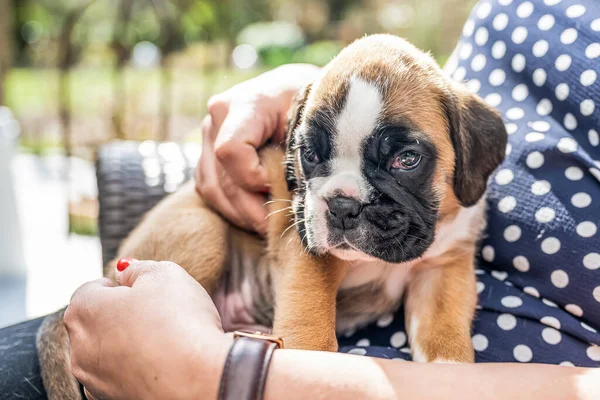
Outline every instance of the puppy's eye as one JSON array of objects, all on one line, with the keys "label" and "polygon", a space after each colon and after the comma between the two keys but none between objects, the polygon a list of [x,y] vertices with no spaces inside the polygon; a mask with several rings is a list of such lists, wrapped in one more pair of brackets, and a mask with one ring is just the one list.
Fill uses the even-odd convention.
[{"label": "puppy's eye", "polygon": [[392,168],[394,169],[407,170],[411,170],[416,168],[419,164],[421,162],[422,156],[414,151],[409,150],[400,153],[396,155],[392,163]]},{"label": "puppy's eye", "polygon": [[305,162],[312,166],[317,165],[320,161],[320,160],[318,156],[315,152],[316,151],[309,149],[305,149],[302,155],[302,156]]}]

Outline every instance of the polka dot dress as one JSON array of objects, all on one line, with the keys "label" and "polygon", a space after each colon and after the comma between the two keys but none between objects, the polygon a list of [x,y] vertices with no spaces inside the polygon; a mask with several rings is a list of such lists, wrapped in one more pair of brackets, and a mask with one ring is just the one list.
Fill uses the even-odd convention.
[{"label": "polka dot dress", "polygon": [[[491,178],[488,196],[488,228],[482,246],[477,270],[479,302],[472,338],[477,362],[528,362],[595,367],[600,366],[600,200],[600,3],[596,0],[485,0],[478,4],[464,27],[463,36],[447,67],[452,76],[502,112],[509,135],[505,161]],[[339,338],[342,352],[405,360],[411,359],[401,310],[395,315],[385,316],[362,330]]]}]

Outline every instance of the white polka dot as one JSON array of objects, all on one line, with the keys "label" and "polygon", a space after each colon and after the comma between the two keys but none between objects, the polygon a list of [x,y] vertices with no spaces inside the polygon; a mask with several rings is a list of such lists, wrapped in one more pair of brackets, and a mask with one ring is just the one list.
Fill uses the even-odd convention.
[{"label": "white polka dot", "polygon": [[578,208],[584,208],[590,205],[592,201],[592,200],[591,196],[587,193],[583,192],[579,192],[572,196],[571,201],[572,205]]},{"label": "white polka dot", "polygon": [[498,2],[500,5],[507,6],[511,4],[513,0],[498,0]]},{"label": "white polka dot", "polygon": [[499,211],[504,212],[502,213],[507,213],[511,211],[516,207],[517,203],[516,199],[512,196],[507,196],[503,198],[503,199],[499,201],[498,206]]},{"label": "white polka dot", "polygon": [[533,354],[531,350],[528,346],[524,345],[517,345],[514,349],[513,351],[513,355],[516,360],[520,362],[528,362],[532,360]]},{"label": "white polka dot", "polygon": [[410,354],[410,349],[408,347],[404,347],[399,350],[402,352],[408,354]]},{"label": "white polka dot", "polygon": [[549,115],[552,111],[553,107],[552,108],[552,104],[549,99],[541,99],[536,108],[536,112],[541,116],[545,116]]},{"label": "white polka dot", "polygon": [[600,18],[593,20],[590,26],[592,30],[597,31],[595,32],[600,32]]},{"label": "white polka dot", "polygon": [[567,54],[562,54],[556,59],[555,63],[555,67],[557,70],[562,72],[567,70],[570,66],[572,62],[572,58]]},{"label": "white polka dot", "polygon": [[503,13],[499,13],[494,17],[493,22],[492,24],[495,30],[500,31],[504,30],[505,29],[507,25],[509,20],[507,14]]},{"label": "white polka dot", "polygon": [[597,333],[597,330],[595,329],[583,322],[580,323],[583,328],[591,332],[596,333]]},{"label": "white polka dot", "polygon": [[600,139],[599,135],[597,131],[593,129],[591,129],[588,133],[588,137],[589,141],[592,146],[598,146],[600,143]]},{"label": "white polka dot", "polygon": [[475,34],[475,43],[481,46],[485,45],[487,43],[489,35],[488,30],[484,27],[483,26],[478,28]]},{"label": "white polka dot", "polygon": [[559,307],[557,305],[557,304],[543,297],[542,302],[548,306],[555,308]]},{"label": "white polka dot", "polygon": [[539,291],[536,288],[529,286],[524,288],[523,287],[523,291],[531,296],[538,298],[540,297]]},{"label": "white polka dot", "polygon": [[467,20],[463,28],[463,30],[462,32],[465,37],[470,37],[473,33],[475,25],[474,21],[472,20]]},{"label": "white polka dot", "polygon": [[517,321],[515,317],[511,314],[501,314],[497,319],[497,324],[501,329],[506,331],[511,330],[515,328],[517,324]]},{"label": "white polka dot", "polygon": [[587,100],[583,100],[580,104],[580,110],[581,114],[585,116],[589,116],[593,114],[595,109],[595,105],[594,101],[590,99],[585,99]]},{"label": "white polka dot", "polygon": [[594,361],[600,361],[600,346],[595,345],[591,345],[586,351],[588,357]]},{"label": "white polka dot", "polygon": [[505,155],[508,156],[512,151],[512,145],[509,143],[507,143],[505,151]]},{"label": "white polka dot", "polygon": [[546,343],[553,345],[557,344],[561,341],[562,337],[559,331],[553,328],[544,328],[542,332],[542,337]]},{"label": "white polka dot", "polygon": [[547,237],[549,238],[544,239],[541,244],[541,248],[544,253],[551,255],[556,253],[560,250],[561,246],[561,245],[560,241],[556,238],[552,237]]},{"label": "white polka dot", "polygon": [[574,43],[578,36],[577,30],[573,28],[569,28],[565,30],[561,33],[560,40],[562,44],[568,45]]},{"label": "white polka dot", "polygon": [[538,28],[543,31],[546,31],[550,29],[554,26],[555,22],[555,20],[554,16],[550,14],[546,14],[539,19],[538,24]]},{"label": "white polka dot", "polygon": [[365,339],[360,339],[356,344],[356,346],[365,347],[366,347],[370,346],[370,342],[369,339],[363,338]]},{"label": "white polka dot", "polygon": [[532,76],[534,84],[539,87],[543,86],[546,81],[547,75],[544,69],[540,68],[538,68],[533,72],[533,76]]},{"label": "white polka dot", "polygon": [[600,285],[593,290],[593,295],[596,301],[600,302]]},{"label": "white polka dot", "polygon": [[598,253],[593,252],[586,255],[583,259],[583,263],[586,268],[591,270],[595,270],[599,268],[600,268],[600,254]]},{"label": "white polka dot", "polygon": [[477,294],[479,294],[485,290],[485,284],[482,282],[478,281],[476,284],[476,290]]},{"label": "white polka dot", "polygon": [[398,331],[391,336],[390,341],[391,345],[396,348],[402,347],[406,342],[407,337],[405,333],[401,331]]},{"label": "white polka dot", "polygon": [[488,262],[492,262],[494,260],[495,252],[493,247],[488,245],[487,245],[483,247],[482,252],[482,256],[484,260]]},{"label": "white polka dot", "polygon": [[551,184],[548,181],[542,180],[533,183],[531,189],[532,193],[535,195],[541,196],[546,194],[550,192],[551,188]]},{"label": "white polka dot", "polygon": [[515,101],[522,101],[526,99],[529,93],[527,86],[524,84],[519,84],[513,89],[512,94],[512,96]]},{"label": "white polka dot", "polygon": [[571,6],[567,8],[566,13],[566,15],[570,18],[577,18],[581,16],[585,13],[586,9],[583,5],[576,4]]},{"label": "white polka dot", "polygon": [[583,310],[578,305],[574,304],[569,304],[565,306],[566,311],[576,316],[581,317],[583,314]]},{"label": "white polka dot", "polygon": [[555,94],[558,100],[564,101],[568,96],[570,91],[569,86],[565,83],[561,83],[559,84],[558,84],[555,90]]},{"label": "white polka dot", "polygon": [[477,334],[472,337],[472,341],[473,347],[475,350],[480,352],[486,350],[489,344],[488,338],[481,334]]},{"label": "white polka dot", "polygon": [[518,128],[516,124],[512,123],[508,123],[504,125],[507,131],[508,135],[510,135],[514,134],[517,130]]},{"label": "white polka dot", "polygon": [[589,168],[589,172],[599,181],[600,181],[600,170],[599,170],[595,168]]},{"label": "white polka dot", "polygon": [[516,44],[521,44],[526,40],[528,33],[527,28],[521,26],[516,28],[515,29],[512,33],[511,37],[512,41]]},{"label": "white polka dot", "polygon": [[567,113],[564,118],[564,122],[563,123],[566,129],[573,130],[577,128],[577,121],[574,115],[570,113]]},{"label": "white polka dot", "polygon": [[585,53],[587,58],[592,59],[600,57],[600,43],[593,43],[588,46],[587,47]]},{"label": "white polka dot", "polygon": [[565,170],[565,175],[569,180],[573,181],[577,181],[582,179],[584,174],[583,175],[583,171],[580,168],[576,167],[570,167]]},{"label": "white polka dot", "polygon": [[523,304],[522,300],[518,297],[514,296],[506,296],[501,299],[501,302],[504,307],[509,308],[515,308],[519,307]]},{"label": "white polka dot", "polygon": [[468,90],[472,93],[477,93],[479,90],[481,86],[479,80],[475,79],[470,79],[465,85],[467,89]]},{"label": "white polka dot", "polygon": [[587,87],[591,85],[596,81],[597,75],[596,71],[592,70],[586,70],[581,74],[580,81],[582,85]]},{"label": "white polka dot", "polygon": [[516,225],[511,225],[504,230],[504,237],[506,241],[510,242],[514,242],[518,240],[521,236],[521,229]]},{"label": "white polka dot", "polygon": [[506,46],[505,42],[501,41],[496,41],[492,47],[491,51],[492,55],[493,58],[497,59],[501,59],[505,55],[506,51]]},{"label": "white polka dot", "polygon": [[577,225],[576,230],[579,236],[586,238],[588,238],[594,236],[597,231],[597,227],[596,224],[590,221],[584,221]]},{"label": "white polka dot", "polygon": [[537,57],[542,57],[547,54],[549,47],[549,45],[547,41],[542,39],[538,41],[533,45],[532,50],[533,55]]},{"label": "white polka dot", "polygon": [[557,145],[557,147],[561,152],[566,153],[572,153],[577,151],[578,147],[578,146],[577,142],[573,139],[569,137],[565,137],[560,139]]},{"label": "white polka dot", "polygon": [[543,140],[545,137],[546,136],[542,133],[538,132],[530,132],[525,136],[525,140],[528,142],[533,143]]},{"label": "white polka dot", "polygon": [[494,270],[492,271],[491,272],[491,276],[498,280],[503,281],[508,277],[508,273],[504,271],[500,271]]},{"label": "white polka dot", "polygon": [[530,16],[532,13],[534,9],[534,7],[532,3],[528,1],[527,1],[523,3],[517,8],[517,13],[518,17],[522,18],[526,18]]},{"label": "white polka dot", "polygon": [[380,316],[377,321],[377,326],[383,328],[387,327],[388,326],[393,322],[394,318],[392,314],[385,314],[381,316]]},{"label": "white polka dot", "polygon": [[535,217],[538,222],[542,223],[546,223],[550,222],[554,219],[556,215],[554,209],[553,209],[549,207],[542,207],[535,213]]},{"label": "white polka dot", "polygon": [[364,355],[363,356],[367,354],[367,353],[366,349],[362,348],[354,348],[350,350],[349,349],[348,354],[360,355]]},{"label": "white polka dot", "polygon": [[567,273],[563,270],[556,270],[552,272],[551,277],[551,281],[554,286],[561,289],[566,287],[569,283],[569,277]]},{"label": "white polka dot", "polygon": [[561,0],[544,0],[544,3],[549,6],[552,6],[557,4],[560,3]]},{"label": "white polka dot", "polygon": [[505,72],[501,69],[494,69],[490,74],[488,79],[490,84],[493,86],[499,86],[503,84],[505,80],[506,76]]},{"label": "white polka dot", "polygon": [[525,57],[521,54],[516,54],[513,58],[511,62],[511,65],[514,71],[519,73],[523,71],[525,67],[526,63],[526,61]]},{"label": "white polka dot", "polygon": [[535,151],[528,154],[526,161],[527,166],[532,169],[536,169],[541,167],[544,163],[544,158],[543,154],[537,151]]},{"label": "white polka dot", "polygon": [[459,57],[461,60],[465,60],[469,58],[472,53],[473,47],[470,43],[462,43],[460,47],[459,53]]},{"label": "white polka dot", "polygon": [[518,270],[522,272],[526,272],[529,270],[530,266],[529,262],[527,258],[523,256],[515,256],[513,260],[513,266]]},{"label": "white polka dot", "polygon": [[574,367],[574,364],[572,362],[566,361],[564,361],[558,364],[561,366],[572,367]]},{"label": "white polka dot", "polygon": [[556,329],[561,329],[561,325],[560,321],[556,318],[551,316],[546,316],[542,318],[541,318],[540,322],[545,325],[549,326]]},{"label": "white polka dot", "polygon": [[486,103],[493,107],[495,107],[499,105],[502,101],[502,97],[497,93],[489,93],[485,98]]},{"label": "white polka dot", "polygon": [[497,172],[495,179],[496,183],[500,185],[506,185],[510,183],[513,179],[514,175],[512,171],[508,169],[503,169]]},{"label": "white polka dot", "polygon": [[524,112],[522,108],[517,107],[513,107],[506,111],[506,117],[512,120],[518,120],[524,117]]},{"label": "white polka dot", "polygon": [[546,121],[535,121],[527,124],[527,125],[536,131],[541,132],[546,132],[551,128],[550,124]]},{"label": "white polka dot", "polygon": [[478,18],[483,19],[484,19],[490,14],[492,7],[491,3],[487,2],[481,2],[477,10],[476,14]]},{"label": "white polka dot", "polygon": [[478,55],[474,56],[471,62],[471,69],[476,72],[480,71],[485,67],[486,63],[486,58],[484,54],[476,54]]},{"label": "white polka dot", "polygon": [[461,81],[465,78],[466,74],[466,70],[465,68],[461,66],[462,67],[458,67],[454,72],[452,76],[455,81]]}]

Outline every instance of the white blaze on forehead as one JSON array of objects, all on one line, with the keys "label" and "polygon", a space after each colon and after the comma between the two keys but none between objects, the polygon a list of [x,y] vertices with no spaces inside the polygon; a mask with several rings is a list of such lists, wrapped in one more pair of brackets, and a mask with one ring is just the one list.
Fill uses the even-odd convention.
[{"label": "white blaze on forehead", "polygon": [[356,159],[360,160],[360,153],[361,145],[365,138],[371,135],[377,125],[379,117],[383,104],[382,97],[377,87],[359,78],[353,77],[350,81],[344,107],[338,117],[336,126],[337,130],[334,143],[335,158],[352,159]]},{"label": "white blaze on forehead", "polygon": [[369,191],[369,185],[361,171],[362,161],[361,150],[364,140],[372,134],[377,125],[383,105],[383,100],[381,94],[376,86],[360,78],[354,77],[350,79],[344,106],[336,120],[336,131],[333,141],[333,157],[331,161],[332,172],[330,178],[320,192],[323,197],[328,197],[339,191],[350,197],[355,197],[367,202]]}]

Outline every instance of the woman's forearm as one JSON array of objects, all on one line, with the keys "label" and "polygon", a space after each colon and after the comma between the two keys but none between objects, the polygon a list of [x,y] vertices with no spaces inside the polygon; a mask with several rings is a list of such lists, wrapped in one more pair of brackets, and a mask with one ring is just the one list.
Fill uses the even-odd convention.
[{"label": "woman's forearm", "polygon": [[384,360],[336,353],[312,352],[289,350],[277,350],[274,355],[269,372],[265,396],[266,400],[283,399],[289,400],[312,399],[391,399],[395,398],[460,400],[477,399],[600,399],[600,370],[532,364],[469,364],[459,365],[437,364],[422,364],[392,360]]}]

